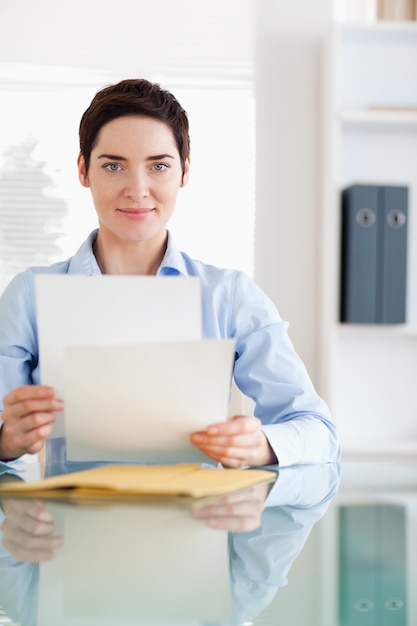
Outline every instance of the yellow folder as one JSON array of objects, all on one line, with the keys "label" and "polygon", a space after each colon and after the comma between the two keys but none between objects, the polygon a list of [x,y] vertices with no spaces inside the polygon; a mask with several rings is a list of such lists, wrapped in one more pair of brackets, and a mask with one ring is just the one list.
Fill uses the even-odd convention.
[{"label": "yellow folder", "polygon": [[255,469],[247,470],[237,469],[203,468],[198,464],[182,464],[178,465],[107,465],[95,468],[46,478],[35,482],[14,482],[0,484],[0,493],[25,494],[35,496],[53,496],[57,494],[73,496],[135,496],[146,495],[203,497],[223,494],[248,487],[261,482],[273,482],[276,478],[276,473],[269,470]]}]

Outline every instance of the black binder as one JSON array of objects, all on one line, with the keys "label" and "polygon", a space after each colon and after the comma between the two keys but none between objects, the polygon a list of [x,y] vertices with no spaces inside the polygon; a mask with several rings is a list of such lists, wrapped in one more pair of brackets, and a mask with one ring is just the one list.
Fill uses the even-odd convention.
[{"label": "black binder", "polygon": [[377,230],[378,222],[378,188],[374,185],[353,185],[342,191],[342,272],[341,305],[341,321],[355,323],[376,323],[377,296],[377,252],[378,234]]},{"label": "black binder", "polygon": [[370,185],[359,184],[346,188],[342,193],[342,255],[341,278],[341,321],[353,323],[404,323],[406,318],[406,280],[407,258],[408,190],[405,186]]},{"label": "black binder", "polygon": [[378,263],[381,267],[381,282],[379,292],[379,300],[377,304],[377,322],[384,323],[404,323],[406,316],[406,281],[407,259],[407,233],[408,211],[408,188],[401,186],[385,186],[380,189],[380,209],[381,223],[379,247],[379,259]]}]

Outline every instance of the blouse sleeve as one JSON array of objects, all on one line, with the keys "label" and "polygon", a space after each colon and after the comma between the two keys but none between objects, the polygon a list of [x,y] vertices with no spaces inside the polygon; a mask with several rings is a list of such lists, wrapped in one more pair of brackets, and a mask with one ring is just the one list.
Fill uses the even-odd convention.
[{"label": "blouse sleeve", "polygon": [[0,298],[0,411],[3,411],[3,397],[14,388],[21,385],[38,383],[38,353],[37,336],[34,307],[33,286],[33,277],[28,272],[24,272],[13,279]]},{"label": "blouse sleeve", "polygon": [[335,426],[326,403],[317,393],[302,361],[295,351],[287,332],[288,324],[282,320],[275,306],[260,288],[244,274],[238,272],[232,299],[232,309],[229,332],[236,340],[235,382],[242,392],[255,402],[254,414],[262,421],[264,431],[281,466],[302,463],[312,463],[334,461],[339,458],[339,446]]}]

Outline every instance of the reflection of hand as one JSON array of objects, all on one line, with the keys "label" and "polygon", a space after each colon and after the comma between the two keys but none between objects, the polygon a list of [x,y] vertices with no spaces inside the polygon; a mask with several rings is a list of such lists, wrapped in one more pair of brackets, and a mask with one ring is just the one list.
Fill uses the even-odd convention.
[{"label": "reflection of hand", "polygon": [[209,457],[221,463],[226,467],[232,467],[237,468],[247,466],[258,466],[278,463],[277,460],[262,429],[260,420],[254,416],[244,415],[238,415],[226,421],[211,425],[206,430],[196,432],[191,435],[190,441]]},{"label": "reflection of hand", "polygon": [[261,522],[261,515],[264,509],[264,502],[270,488],[270,484],[261,483],[244,490],[231,493],[201,506],[192,507],[192,515],[196,518],[205,520],[207,525],[211,527],[232,532],[249,532],[259,527]]},{"label": "reflection of hand", "polygon": [[2,507],[6,517],[0,528],[3,534],[3,544],[10,554],[20,561],[35,562],[42,562],[54,559],[56,549],[63,544],[63,537],[54,535],[55,527],[51,513],[46,508],[43,502],[37,500],[19,499],[5,496],[2,500]]},{"label": "reflection of hand", "polygon": [[6,461],[21,456],[26,453],[33,454],[38,453],[42,449],[45,438],[49,436],[52,430],[55,419],[55,411],[63,411],[63,402],[56,399],[54,390],[49,387],[37,385],[25,385],[15,389],[3,398],[4,408],[2,415],[3,424],[0,430],[0,459]]}]

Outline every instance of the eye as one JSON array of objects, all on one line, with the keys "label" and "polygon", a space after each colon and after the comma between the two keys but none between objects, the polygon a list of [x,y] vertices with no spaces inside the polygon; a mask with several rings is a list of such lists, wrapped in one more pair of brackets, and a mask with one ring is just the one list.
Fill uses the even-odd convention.
[{"label": "eye", "polygon": [[108,163],[104,165],[103,164],[103,168],[108,170],[109,171],[114,172],[119,171],[122,169],[120,164],[115,162],[111,163]]},{"label": "eye", "polygon": [[167,169],[168,169],[169,165],[162,163],[156,163],[152,165],[152,168],[156,171],[163,171]]}]

